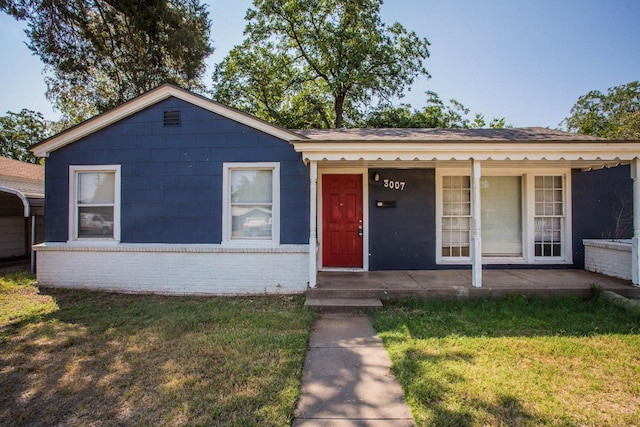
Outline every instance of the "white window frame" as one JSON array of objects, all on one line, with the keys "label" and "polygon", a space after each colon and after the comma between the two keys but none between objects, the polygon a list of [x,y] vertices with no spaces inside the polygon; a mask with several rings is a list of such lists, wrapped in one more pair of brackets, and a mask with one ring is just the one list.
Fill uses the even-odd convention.
[{"label": "white window frame", "polygon": [[[118,243],[121,239],[121,165],[71,165],[69,169],[69,233],[68,238],[70,242],[84,242],[88,241],[95,242],[103,242],[107,243],[112,242]],[[102,173],[100,172],[114,173],[114,212],[113,237],[80,237],[78,227],[79,220],[78,215],[79,210],[77,205],[78,173]]]},{"label": "white window frame", "polygon": [[[534,167],[520,168],[500,168],[488,167],[483,165],[482,176],[522,176],[522,187],[523,257],[483,257],[483,264],[569,264],[573,262],[572,232],[571,175],[571,168],[563,168]],[[563,180],[563,206],[564,212],[562,236],[562,252],[560,257],[535,257],[535,176],[561,176]],[[443,176],[471,176],[470,168],[459,167],[451,168],[436,168],[436,240],[435,244],[436,264],[467,265],[471,263],[471,257],[442,257],[442,227],[443,197],[442,192]]]},{"label": "white window frame", "polygon": [[[225,163],[223,165],[223,205],[222,228],[222,244],[230,246],[256,247],[271,246],[277,246],[280,242],[280,163],[276,162],[244,162],[240,163],[233,162]],[[232,239],[231,234],[232,223],[231,200],[231,172],[235,170],[272,170],[272,235],[271,239]]]},{"label": "white window frame", "polygon": [[[530,202],[531,206],[530,214],[532,219],[531,239],[533,243],[530,248],[531,252],[531,256],[537,263],[554,262],[564,262],[568,255],[571,256],[572,246],[567,244],[571,238],[571,224],[570,219],[571,206],[567,204],[567,199],[571,201],[570,196],[570,175],[554,173],[551,171],[544,171],[548,173],[535,173],[531,174],[532,183],[530,188],[531,198]],[[535,208],[535,176],[560,176],[562,180],[563,201],[563,215],[536,215]],[[558,256],[535,256],[535,217],[561,218],[561,254]],[[570,251],[569,255],[566,251]],[[568,199],[567,192],[570,198]]]},{"label": "white window frame", "polygon": [[[440,176],[440,190],[441,202],[439,206],[441,207],[438,223],[440,227],[440,234],[439,232],[440,241],[439,252],[443,259],[466,260],[471,260],[472,234],[471,229],[473,217],[473,197],[471,176],[463,174],[449,174]],[[467,251],[470,255],[448,256],[442,255],[443,248],[443,223],[445,218],[452,219],[467,219],[469,228],[467,238]],[[444,177],[459,177],[468,178],[469,186],[465,192],[468,192],[469,197],[468,201],[464,200],[459,201],[462,204],[468,204],[469,212],[465,214],[461,213],[456,215],[444,215],[444,207],[445,203],[444,190]],[[462,245],[460,245],[458,250],[462,251]]]},{"label": "white window frame", "polygon": [[[436,264],[471,264],[471,256],[449,257],[444,257],[442,254],[442,228],[443,206],[443,176],[471,176],[471,171],[467,168],[454,169],[436,168],[436,249]],[[471,210],[473,210],[473,194],[470,195],[472,201]],[[469,238],[471,238],[471,229],[470,234]]]}]

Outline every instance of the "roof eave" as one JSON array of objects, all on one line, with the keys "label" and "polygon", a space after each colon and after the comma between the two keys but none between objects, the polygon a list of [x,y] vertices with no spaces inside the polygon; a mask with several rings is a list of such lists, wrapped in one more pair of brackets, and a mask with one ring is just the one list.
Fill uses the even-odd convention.
[{"label": "roof eave", "polygon": [[164,84],[113,109],[92,118],[34,145],[29,149],[38,157],[48,157],[50,153],[76,141],[170,97],[174,97],[245,125],[288,142],[306,138],[301,135],[267,122],[255,117],[170,84]]}]

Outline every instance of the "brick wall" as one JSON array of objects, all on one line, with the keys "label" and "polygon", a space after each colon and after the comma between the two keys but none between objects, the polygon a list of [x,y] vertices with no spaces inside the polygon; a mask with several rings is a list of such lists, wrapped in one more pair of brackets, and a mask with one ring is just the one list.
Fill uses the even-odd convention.
[{"label": "brick wall", "polygon": [[606,240],[584,239],[583,243],[585,251],[585,268],[586,270],[614,277],[631,280],[632,268],[632,249],[631,240],[617,240],[619,241]]},{"label": "brick wall", "polygon": [[177,294],[226,295],[261,294],[287,294],[304,292],[308,282],[308,245],[285,245],[275,248],[231,248],[214,245],[125,244],[105,246],[93,246],[47,243],[36,247],[38,282],[41,286],[94,289],[125,292]]}]

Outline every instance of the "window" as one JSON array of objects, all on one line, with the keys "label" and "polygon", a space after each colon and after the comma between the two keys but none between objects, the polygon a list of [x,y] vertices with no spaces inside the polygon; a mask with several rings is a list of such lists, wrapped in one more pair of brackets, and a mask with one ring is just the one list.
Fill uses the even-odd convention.
[{"label": "window", "polygon": [[225,203],[223,225],[224,233],[223,240],[229,242],[240,241],[279,242],[279,165],[272,163],[230,163],[224,165],[224,197]]},{"label": "window", "polygon": [[470,251],[471,194],[470,185],[470,176],[442,176],[442,217],[441,221],[442,239],[442,257],[470,257]]},{"label": "window", "polygon": [[[482,261],[487,264],[546,263],[572,263],[571,230],[571,188],[566,184],[571,171],[567,169],[537,168],[526,169],[504,168],[484,168],[479,184]],[[436,263],[465,264],[470,262],[473,193],[468,169],[460,168],[443,169],[437,168],[436,173]]]},{"label": "window", "polygon": [[535,257],[558,257],[562,256],[562,240],[564,220],[563,197],[563,176],[535,176]]},{"label": "window", "polygon": [[119,240],[120,202],[120,166],[71,166],[70,171],[70,222],[69,226],[70,234],[70,240],[86,239]]},{"label": "window", "polygon": [[522,176],[483,176],[480,181],[481,193],[481,221],[482,253],[484,257],[523,257],[523,226],[522,203]]}]

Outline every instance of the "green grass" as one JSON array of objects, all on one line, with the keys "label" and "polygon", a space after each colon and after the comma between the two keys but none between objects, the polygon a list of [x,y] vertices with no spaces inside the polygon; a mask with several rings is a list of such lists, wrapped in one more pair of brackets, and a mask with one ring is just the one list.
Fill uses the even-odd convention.
[{"label": "green grass", "polygon": [[300,298],[287,296],[222,298],[127,295],[84,291],[46,290],[40,292],[31,282],[32,278],[23,275],[0,278],[0,425],[176,425],[286,426],[290,424],[299,392],[301,373],[313,316],[308,310],[304,309]]},{"label": "green grass", "polygon": [[13,273],[4,276],[0,276],[0,337],[5,326],[9,324],[43,314],[49,313],[56,310],[57,306],[51,297],[39,294],[37,287],[34,284],[34,277],[27,273]]},{"label": "green grass", "polygon": [[423,302],[409,301],[388,306],[375,315],[374,324],[392,359],[394,372],[401,383],[418,424],[422,426],[638,426],[640,422],[640,317],[597,299],[586,301],[568,298],[556,299],[528,299],[521,296],[494,300]]}]

